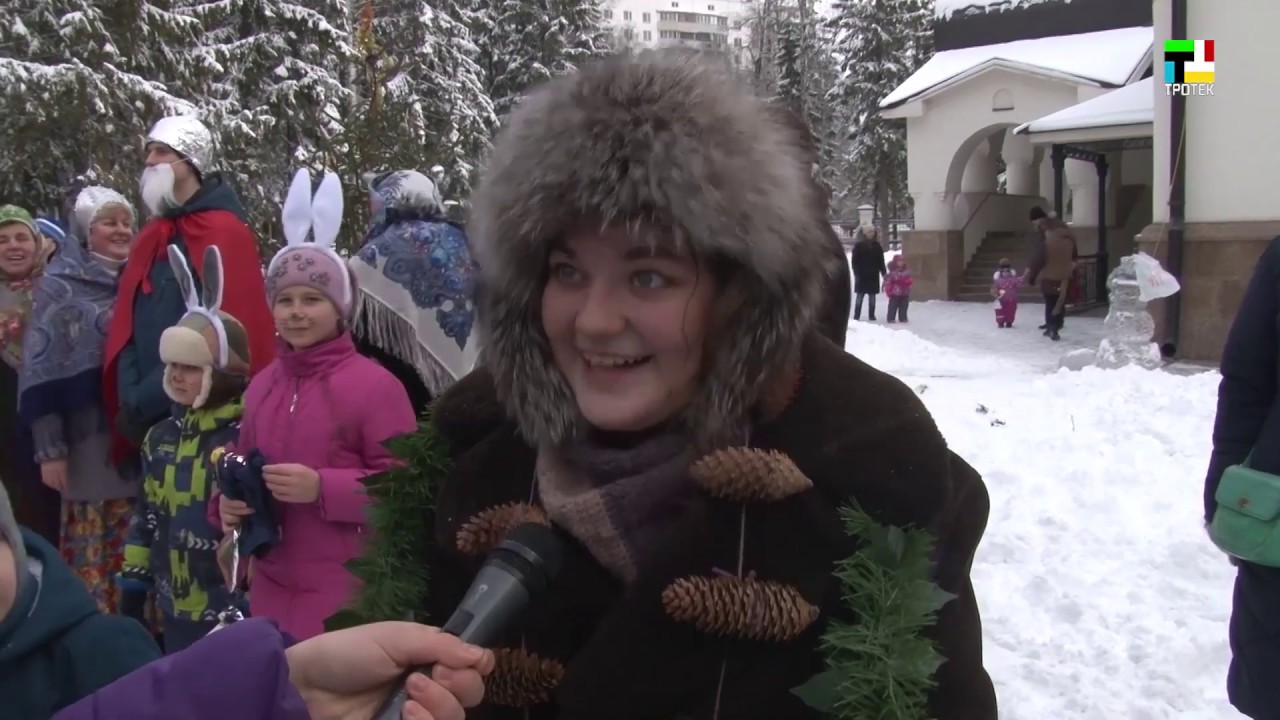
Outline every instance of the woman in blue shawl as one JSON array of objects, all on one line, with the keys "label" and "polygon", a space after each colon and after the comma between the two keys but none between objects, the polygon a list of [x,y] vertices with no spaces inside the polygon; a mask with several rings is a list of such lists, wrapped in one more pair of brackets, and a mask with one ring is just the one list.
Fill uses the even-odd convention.
[{"label": "woman in blue shawl", "polygon": [[479,349],[476,335],[474,298],[477,273],[462,226],[445,219],[445,207],[435,183],[417,171],[405,170],[364,176],[369,187],[372,221],[361,250],[349,262],[359,291],[353,333],[361,352],[379,361],[405,384],[416,412],[420,414],[432,400],[476,365]]},{"label": "woman in blue shawl", "polygon": [[64,559],[75,569],[104,612],[115,612],[118,596],[113,577],[121,570],[125,538],[136,498],[142,486],[138,467],[116,468],[109,458],[109,434],[102,396],[101,379],[105,336],[116,298],[116,281],[134,236],[135,209],[122,195],[106,187],[94,186],[83,189],[75,200],[72,228],[34,289],[31,317],[24,340],[22,369],[19,378],[19,414],[31,431],[43,483],[61,494],[61,535],[59,545]]}]

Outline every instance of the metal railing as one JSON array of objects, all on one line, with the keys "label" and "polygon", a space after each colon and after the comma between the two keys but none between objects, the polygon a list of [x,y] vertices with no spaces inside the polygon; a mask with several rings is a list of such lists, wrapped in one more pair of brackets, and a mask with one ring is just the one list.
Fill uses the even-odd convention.
[{"label": "metal railing", "polygon": [[1088,255],[1082,255],[1077,258],[1077,267],[1065,306],[1065,313],[1077,313],[1086,311],[1106,304],[1107,300],[1105,292],[1105,277],[1106,269],[1100,265],[1101,256],[1096,253]]}]

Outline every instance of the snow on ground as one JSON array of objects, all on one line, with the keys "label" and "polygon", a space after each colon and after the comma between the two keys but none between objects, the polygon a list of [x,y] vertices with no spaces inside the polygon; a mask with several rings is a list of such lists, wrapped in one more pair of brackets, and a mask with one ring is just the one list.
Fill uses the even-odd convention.
[{"label": "snow on ground", "polygon": [[[916,389],[953,449],[983,474],[991,499],[989,525],[972,569],[984,626],[986,665],[996,684],[1002,720],[1223,720],[1241,717],[1226,703],[1227,632],[1233,569],[1205,537],[1201,522],[1203,474],[1207,465],[1219,374],[1215,371],[1184,375],[1139,369],[1058,371],[1057,359],[1072,348],[1096,346],[1103,333],[1101,318],[1068,317],[1062,342],[1050,342],[1037,330],[1043,306],[1023,304],[1015,329],[997,329],[988,303],[912,302],[907,326],[851,321],[847,349]],[[880,296],[877,310],[882,323],[886,297]]]}]

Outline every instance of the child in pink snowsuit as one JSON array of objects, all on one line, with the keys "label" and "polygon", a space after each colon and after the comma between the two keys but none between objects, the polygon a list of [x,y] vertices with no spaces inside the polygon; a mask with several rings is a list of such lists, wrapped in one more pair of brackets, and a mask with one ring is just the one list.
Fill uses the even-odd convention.
[{"label": "child in pink snowsuit", "polygon": [[993,277],[992,295],[996,298],[995,313],[998,328],[1012,328],[1016,315],[1018,304],[1018,289],[1023,283],[1023,278],[1013,271],[1009,259],[1001,258],[999,268]]},{"label": "child in pink snowsuit", "polygon": [[902,255],[898,254],[891,260],[884,281],[884,291],[888,299],[888,323],[900,322],[904,323],[908,322],[907,311],[911,286],[913,281]]}]

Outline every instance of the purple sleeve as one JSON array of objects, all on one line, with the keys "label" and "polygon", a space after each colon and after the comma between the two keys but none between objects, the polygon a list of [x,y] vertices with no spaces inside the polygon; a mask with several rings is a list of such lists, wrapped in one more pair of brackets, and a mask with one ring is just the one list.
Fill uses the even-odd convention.
[{"label": "purple sleeve", "polygon": [[268,619],[248,619],[212,634],[179,653],[151,662],[59,712],[52,720],[103,720],[126,717],[135,720],[157,720],[179,718],[186,720],[309,720],[309,714],[300,696],[291,684],[284,649],[293,643]]},{"label": "purple sleeve", "polygon": [[366,416],[361,433],[363,468],[317,468],[320,479],[320,495],[317,502],[326,521],[362,524],[366,522],[365,508],[368,498],[363,482],[363,477],[390,469],[397,461],[384,445],[388,439],[415,431],[417,426],[412,406],[403,387],[395,377],[386,372],[385,379],[369,395],[379,398],[377,409]]}]

